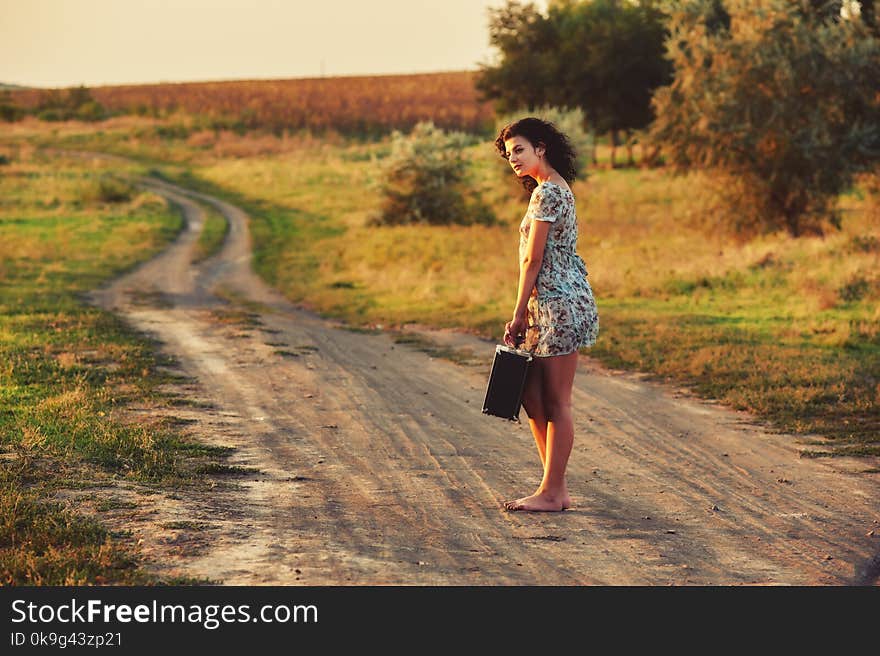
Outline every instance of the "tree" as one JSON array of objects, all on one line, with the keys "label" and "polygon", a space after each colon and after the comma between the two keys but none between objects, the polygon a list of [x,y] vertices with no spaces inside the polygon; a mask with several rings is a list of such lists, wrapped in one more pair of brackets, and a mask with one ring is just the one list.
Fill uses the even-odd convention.
[{"label": "tree", "polygon": [[489,10],[490,20],[490,43],[501,53],[502,61],[496,66],[482,65],[475,85],[485,98],[495,100],[499,112],[509,112],[524,106],[531,108],[548,104],[549,97],[558,83],[559,59],[552,54],[559,48],[559,31],[553,19],[540,13],[533,4],[522,4],[514,0],[510,0],[504,7]]},{"label": "tree", "polygon": [[612,166],[615,161],[614,149],[621,143],[620,133],[628,133],[647,127],[654,119],[651,98],[655,88],[670,83],[672,72],[670,64],[664,57],[664,44],[666,33],[662,12],[651,2],[623,3],[618,0],[594,0],[590,2],[568,3],[555,6],[560,15],[555,22],[560,25],[560,98],[552,99],[556,105],[581,107],[590,125],[597,133],[610,133],[612,149]]},{"label": "tree", "polygon": [[852,184],[854,174],[874,167],[880,159],[880,96],[877,92],[877,72],[880,68],[880,42],[861,20],[817,18],[808,15],[812,7],[808,1],[764,0],[759,4],[742,0],[729,0],[724,4],[730,16],[730,29],[708,30],[706,20],[712,1],[671,2],[668,50],[676,72],[673,84],[658,90],[653,100],[657,116],[650,135],[665,149],[678,171],[701,167],[713,171],[729,204],[725,218],[738,232],[784,229],[794,236],[822,232],[824,224],[840,225],[834,207],[837,196]]},{"label": "tree", "polygon": [[102,119],[107,115],[106,109],[94,99],[89,89],[83,85],[67,89],[63,95],[60,89],[51,89],[41,92],[36,111],[39,117],[45,120],[66,120],[72,118],[77,118],[88,121],[94,121]]},{"label": "tree", "polygon": [[490,11],[490,43],[500,51],[501,59],[496,66],[482,66],[477,84],[484,97],[495,100],[499,112],[508,112],[521,107],[551,106],[582,110],[592,132],[611,133],[612,147],[620,144],[619,133],[645,128],[653,118],[651,95],[655,88],[670,81],[671,69],[663,50],[665,31],[662,13],[655,2],[622,2],[618,0],[558,0],[550,3],[546,16],[533,6],[512,1],[502,8]]}]

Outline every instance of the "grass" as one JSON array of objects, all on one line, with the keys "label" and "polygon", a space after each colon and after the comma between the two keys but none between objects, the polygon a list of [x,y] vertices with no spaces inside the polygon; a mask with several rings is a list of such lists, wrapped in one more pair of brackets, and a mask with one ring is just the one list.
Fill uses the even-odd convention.
[{"label": "grass", "polygon": [[[713,223],[719,204],[710,178],[699,173],[674,178],[662,169],[599,168],[574,185],[580,221],[579,243],[599,304],[602,326],[598,344],[589,352],[609,366],[642,371],[689,386],[702,395],[754,413],[776,427],[823,445],[804,449],[804,454],[880,454],[880,309],[878,200],[861,184],[839,198],[844,228],[821,237],[794,239],[775,233],[742,242]],[[215,134],[214,147],[142,137],[134,144],[121,127],[113,137],[84,134],[91,128],[68,126],[69,138],[135,155],[145,162],[172,161],[161,169],[168,177],[235,202],[251,214],[257,272],[297,303],[347,322],[354,330],[393,329],[407,323],[464,328],[498,339],[515,298],[517,229],[526,201],[489,142],[470,148],[471,182],[480,187],[502,223],[492,227],[366,227],[379,202],[378,187],[389,142],[323,142],[303,134],[274,142],[262,135],[239,136],[234,157],[218,147],[224,140]],[[608,161],[607,146],[599,144],[599,161]]]},{"label": "grass", "polygon": [[[661,169],[600,169],[575,184],[581,228],[579,243],[600,307],[602,332],[591,354],[609,366],[645,372],[692,387],[699,394],[756,414],[774,427],[813,439],[817,434],[831,439],[830,446],[803,448],[803,454],[880,455],[880,277],[876,266],[878,254],[877,202],[858,187],[840,199],[844,229],[795,240],[783,234],[766,235],[743,242],[712,223],[718,202],[710,180],[698,173],[674,178]],[[376,189],[384,143],[323,149],[306,156],[298,152],[235,160],[221,159],[199,167],[182,180],[243,206],[251,214],[257,272],[297,303],[362,328],[392,328],[408,323],[467,328],[498,339],[515,298],[517,228],[525,206],[521,193],[509,184],[490,149],[473,147],[474,183],[481,186],[504,224],[491,227],[366,227],[366,221],[379,202]]]},{"label": "grass", "polygon": [[202,531],[209,529],[210,525],[203,522],[181,521],[177,521],[175,522],[169,522],[161,525],[163,529],[172,530],[179,530]]},{"label": "grass", "polygon": [[205,221],[197,242],[193,262],[197,263],[207,259],[221,250],[229,229],[229,224],[220,212],[208,204],[203,204],[202,208],[205,213]]},{"label": "grass", "polygon": [[58,490],[113,486],[120,478],[150,486],[198,485],[203,480],[197,469],[217,456],[217,450],[191,442],[172,424],[128,420],[126,410],[130,402],[170,408],[172,399],[159,387],[173,379],[162,370],[169,363],[157,355],[154,344],[125,327],[118,319],[85,303],[83,294],[160,250],[181,230],[181,216],[157,196],[139,191],[124,181],[118,163],[41,156],[25,149],[17,151],[0,173],[0,443],[0,580],[4,584],[60,585],[169,583],[147,573],[131,537],[111,535],[96,519],[79,516],[69,504],[54,500]]},{"label": "grass", "polygon": [[398,333],[393,336],[393,341],[398,344],[405,344],[418,349],[432,357],[439,358],[462,364],[477,364],[484,366],[492,362],[486,357],[480,358],[469,348],[458,348],[442,345],[431,339],[416,333]]},{"label": "grass", "polygon": [[77,515],[63,504],[46,500],[46,495],[38,488],[39,480],[33,468],[25,470],[26,459],[20,458],[15,467],[5,464],[0,469],[0,582],[4,585],[20,585],[149,584],[157,582],[141,568],[137,552],[111,536],[97,521]]}]

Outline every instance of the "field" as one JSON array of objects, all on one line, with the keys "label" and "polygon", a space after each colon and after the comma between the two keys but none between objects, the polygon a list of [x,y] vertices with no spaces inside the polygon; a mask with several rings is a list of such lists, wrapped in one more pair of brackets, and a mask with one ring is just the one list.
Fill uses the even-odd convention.
[{"label": "field", "polygon": [[[781,429],[832,437],[839,450],[877,453],[880,355],[880,280],[877,267],[880,242],[875,211],[859,189],[841,199],[845,213],[844,230],[826,237],[792,240],[780,234],[742,243],[711,228],[712,188],[698,175],[674,179],[661,170],[602,170],[574,186],[581,223],[580,247],[599,301],[603,336],[591,353],[610,366],[645,371],[690,385],[702,394],[772,420]],[[486,144],[471,149],[477,178],[504,223],[501,227],[365,227],[364,222],[375,209],[376,197],[364,191],[376,187],[382,144],[358,149],[331,149],[319,156],[297,153],[249,161],[219,161],[197,169],[192,174],[247,206],[254,213],[258,271],[297,302],[360,325],[388,325],[414,323],[465,328],[498,338],[515,298],[517,228],[525,206]]]},{"label": "field", "polygon": [[[742,242],[712,225],[715,198],[710,180],[697,173],[675,178],[662,169],[597,169],[574,186],[581,225],[579,245],[601,306],[602,337],[591,353],[610,366],[642,371],[691,385],[702,394],[767,418],[781,429],[833,438],[837,450],[875,452],[878,435],[880,284],[877,265],[880,248],[876,198],[865,183],[840,198],[844,219],[842,231],[794,240],[778,233]],[[461,328],[497,337],[512,304],[516,271],[516,227],[524,209],[524,197],[487,141],[469,147],[473,181],[500,218],[499,226],[418,227],[367,227],[367,221],[378,208],[382,161],[390,149],[387,138],[367,143],[302,135],[247,135],[199,130],[180,140],[162,137],[160,126],[148,119],[115,119],[97,129],[72,122],[48,134],[36,121],[19,125],[21,143],[113,151],[156,167],[167,176],[233,199],[252,214],[257,272],[296,302],[360,326],[391,326],[412,323]]]},{"label": "field", "polygon": [[[176,113],[199,117],[199,121],[210,127],[230,127],[240,131],[258,127],[279,133],[306,129],[318,132],[339,132],[350,135],[370,136],[387,132],[389,128],[408,129],[420,121],[430,119],[441,127],[475,131],[484,130],[492,124],[491,104],[479,100],[474,84],[474,74],[468,71],[428,74],[215,82],[98,87],[92,90],[93,98],[110,111],[147,116],[165,116]],[[47,92],[39,90],[26,90],[14,93],[14,103],[31,109],[41,103]]]},{"label": "field", "polygon": [[[179,230],[179,215],[158,198],[129,182],[147,171],[230,200],[250,213],[257,273],[295,302],[363,329],[388,330],[408,324],[455,328],[498,339],[512,307],[515,292],[517,228],[525,207],[522,193],[484,135],[467,149],[471,178],[500,219],[496,226],[376,227],[367,223],[379,206],[383,161],[390,151],[389,138],[347,138],[340,129],[321,136],[311,132],[211,130],[201,119],[177,113],[169,117],[118,117],[97,123],[24,121],[0,126],[0,269],[3,345],[0,391],[3,401],[2,572],[8,582],[140,582],[136,548],[72,511],[101,503],[87,493],[89,481],[136,480],[151,485],[203,485],[198,469],[223,454],[188,443],[179,425],[139,425],[125,409],[139,403],[174,405],[161,394],[162,364],[150,343],[83,302],[82,294],[161,249]],[[875,183],[866,178],[839,199],[843,228],[826,236],[795,239],[777,233],[742,242],[712,224],[717,201],[710,179],[698,173],[676,178],[663,169],[613,169],[599,165],[574,185],[580,222],[579,249],[588,266],[601,313],[601,338],[590,354],[609,367],[636,371],[691,388],[703,396],[752,413],[772,426],[803,437],[802,456],[880,455],[880,208]],[[71,156],[66,151],[100,151],[128,157],[129,165]],[[217,248],[225,232],[217,215],[212,216],[203,256]],[[68,505],[42,506],[60,489],[85,489]],[[607,149],[599,147],[600,163],[607,160]]]}]

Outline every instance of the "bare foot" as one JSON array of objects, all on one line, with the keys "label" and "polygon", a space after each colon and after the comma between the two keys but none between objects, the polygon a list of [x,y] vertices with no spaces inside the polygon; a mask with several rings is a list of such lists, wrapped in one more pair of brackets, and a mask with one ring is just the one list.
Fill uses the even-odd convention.
[{"label": "bare foot", "polygon": [[560,500],[560,498],[543,493],[536,493],[532,495],[512,501],[505,502],[504,506],[507,511],[525,511],[548,512],[559,512],[571,506],[571,500],[567,493]]}]

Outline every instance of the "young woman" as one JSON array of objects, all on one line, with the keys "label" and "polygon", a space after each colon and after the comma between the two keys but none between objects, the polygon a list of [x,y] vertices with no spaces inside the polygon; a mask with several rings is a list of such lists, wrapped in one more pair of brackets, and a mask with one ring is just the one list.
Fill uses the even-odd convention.
[{"label": "young woman", "polygon": [[505,509],[512,511],[562,511],[572,504],[566,485],[565,473],[574,438],[571,399],[579,348],[594,345],[598,332],[598,315],[585,264],[576,251],[578,231],[574,196],[568,184],[575,179],[575,154],[568,138],[549,123],[537,118],[524,118],[503,128],[494,144],[532,195],[520,228],[519,254],[520,270],[517,297],[512,320],[505,325],[504,343],[510,346],[522,346],[534,356],[525,385],[523,403],[543,466],[543,479],[533,495],[506,502]]}]

